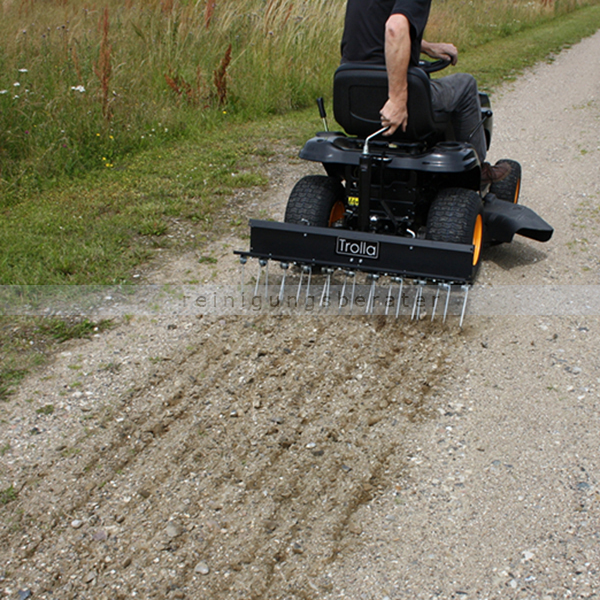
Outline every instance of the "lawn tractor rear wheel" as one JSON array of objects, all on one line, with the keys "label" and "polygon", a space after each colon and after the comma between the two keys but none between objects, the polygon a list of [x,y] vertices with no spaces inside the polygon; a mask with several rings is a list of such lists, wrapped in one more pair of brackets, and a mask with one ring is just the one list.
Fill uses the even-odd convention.
[{"label": "lawn tractor rear wheel", "polygon": [[507,163],[511,166],[511,171],[503,180],[492,183],[490,187],[490,193],[492,193],[499,199],[512,203],[517,204],[519,196],[521,184],[521,173],[522,175],[521,165],[516,161],[509,159],[502,159],[496,163]]},{"label": "lawn tractor rear wheel", "polygon": [[480,262],[483,239],[483,226],[482,203],[480,196],[475,191],[461,188],[450,188],[439,191],[429,210],[427,224],[426,239],[443,242],[470,244],[474,245],[473,262],[474,272],[478,267]]},{"label": "lawn tractor rear wheel", "polygon": [[345,215],[345,189],[339,180],[332,177],[317,175],[311,175],[300,179],[293,188],[288,201],[284,219],[285,223],[302,224],[320,227],[331,227]]}]

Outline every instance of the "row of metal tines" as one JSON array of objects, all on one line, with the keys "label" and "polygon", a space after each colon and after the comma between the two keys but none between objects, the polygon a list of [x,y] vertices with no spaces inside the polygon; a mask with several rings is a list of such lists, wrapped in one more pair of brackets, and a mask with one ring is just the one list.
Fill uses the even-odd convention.
[{"label": "row of metal tines", "polygon": [[[259,300],[272,309],[279,308],[300,309],[350,315],[363,314],[367,315],[380,314],[397,318],[408,316],[412,321],[428,318],[432,321],[439,315],[445,323],[448,315],[453,314],[459,317],[459,327],[464,324],[470,285],[402,277],[396,274],[364,272],[337,268],[317,267],[277,261],[281,269],[279,277],[269,271],[270,260],[258,258],[258,272],[246,282],[248,257],[243,254],[240,259],[240,287],[242,295],[249,291],[252,299]],[[456,300],[457,290],[460,296]],[[364,274],[364,281],[359,281]]]}]

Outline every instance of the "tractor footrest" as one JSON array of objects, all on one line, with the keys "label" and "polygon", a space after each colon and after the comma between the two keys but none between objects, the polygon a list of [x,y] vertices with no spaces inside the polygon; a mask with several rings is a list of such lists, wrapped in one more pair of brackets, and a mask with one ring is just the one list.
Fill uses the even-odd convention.
[{"label": "tractor footrest", "polygon": [[410,278],[457,283],[472,283],[473,275],[473,245],[440,242],[331,228],[326,228],[258,220],[250,220],[251,235],[250,252],[236,251],[236,255],[312,267],[317,266]]}]

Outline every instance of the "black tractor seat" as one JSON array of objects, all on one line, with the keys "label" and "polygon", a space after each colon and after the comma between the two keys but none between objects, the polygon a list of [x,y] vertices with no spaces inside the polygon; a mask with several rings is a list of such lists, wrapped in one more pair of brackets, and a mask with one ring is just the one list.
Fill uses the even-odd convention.
[{"label": "black tractor seat", "polygon": [[[337,122],[341,125],[348,135],[365,138],[382,128],[380,112],[388,98],[388,79],[385,65],[379,65],[364,63],[343,63],[336,71],[334,77],[334,115]],[[399,129],[386,140],[405,143],[424,142],[429,146],[441,141],[451,139],[448,135],[449,119],[444,117],[435,117],[432,107],[430,81],[428,75],[419,67],[408,67],[408,121],[406,133]]]}]

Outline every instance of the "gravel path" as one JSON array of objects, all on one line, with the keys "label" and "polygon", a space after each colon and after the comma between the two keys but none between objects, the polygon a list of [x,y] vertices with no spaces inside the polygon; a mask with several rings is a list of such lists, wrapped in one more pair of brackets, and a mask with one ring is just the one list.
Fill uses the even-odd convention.
[{"label": "gravel path", "polygon": [[[600,366],[600,314],[568,301],[574,289],[597,295],[600,210],[600,37],[599,33],[521,77],[493,98],[496,125],[492,157],[520,160],[524,173],[522,200],[557,228],[548,245],[525,240],[488,250],[479,278],[480,290],[517,299],[526,284],[532,297],[530,315],[499,314],[475,298],[465,328],[402,319],[301,316],[202,317],[161,314],[152,319],[134,315],[115,328],[84,341],[65,343],[52,364],[26,379],[10,402],[0,405],[0,591],[8,598],[163,598],[259,600],[585,598],[600,597]],[[233,280],[238,271],[230,249],[247,245],[232,235],[216,241],[206,253],[218,260],[214,265],[191,254],[171,259],[146,277],[148,282]],[[271,165],[273,188],[266,199],[246,200],[249,215],[280,217],[291,184],[314,167],[297,162],[288,148],[281,163]],[[565,300],[559,314],[542,314],[542,299],[552,292]]]}]

